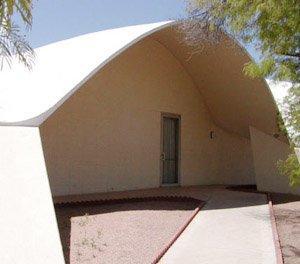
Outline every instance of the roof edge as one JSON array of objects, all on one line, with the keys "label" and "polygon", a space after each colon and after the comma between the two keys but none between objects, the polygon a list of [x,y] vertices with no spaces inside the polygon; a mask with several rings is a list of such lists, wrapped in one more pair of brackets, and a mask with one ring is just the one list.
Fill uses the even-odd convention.
[{"label": "roof edge", "polygon": [[[74,87],[50,108],[38,115],[28,119],[18,121],[14,121],[10,122],[8,121],[2,122],[0,120],[0,126],[19,126],[34,127],[38,127],[53,113],[69,98],[86,82],[93,76],[103,67],[120,54],[133,45],[139,41],[152,34],[160,30],[174,25],[179,22],[172,20],[170,21],[166,21],[140,25],[124,27],[124,28],[137,27],[135,26],[157,25],[157,26],[143,33],[137,37],[130,41],[115,52],[110,55],[95,68],[87,75]],[[38,48],[39,49],[57,43],[57,42]],[[77,38],[77,37],[69,39],[58,42],[61,42]],[[90,33],[85,35],[96,34],[94,33]],[[121,28],[115,28],[118,29],[123,29]],[[110,30],[115,30],[114,28]],[[104,31],[109,31],[108,29]],[[98,32],[103,32],[102,30]]]}]

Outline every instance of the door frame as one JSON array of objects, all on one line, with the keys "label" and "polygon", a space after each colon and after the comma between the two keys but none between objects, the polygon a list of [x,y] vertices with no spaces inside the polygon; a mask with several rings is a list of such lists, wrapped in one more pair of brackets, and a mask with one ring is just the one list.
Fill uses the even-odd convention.
[{"label": "door frame", "polygon": [[[161,187],[176,186],[180,186],[181,184],[181,115],[179,114],[170,113],[162,112],[161,115],[161,128],[160,151],[159,160],[160,158],[160,185]],[[163,162],[162,158],[163,146],[163,125],[164,117],[176,118],[178,121],[178,154],[177,169],[177,173],[178,179],[177,183],[167,184],[163,184]]]}]

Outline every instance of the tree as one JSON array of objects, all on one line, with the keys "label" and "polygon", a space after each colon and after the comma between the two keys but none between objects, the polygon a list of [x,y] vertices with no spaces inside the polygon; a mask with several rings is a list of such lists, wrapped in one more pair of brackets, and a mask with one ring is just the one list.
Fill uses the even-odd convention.
[{"label": "tree", "polygon": [[17,15],[19,15],[24,23],[26,30],[30,30],[32,23],[32,16],[31,12],[32,8],[32,4],[31,0],[0,0],[0,52],[1,68],[2,68],[5,60],[10,66],[14,56],[16,56],[19,61],[24,64],[27,68],[31,69],[35,53],[26,40],[24,35],[21,34],[21,28],[12,19]]},{"label": "tree", "polygon": [[[289,89],[288,95],[284,98],[282,106],[281,115],[284,117],[280,119],[279,125],[282,131],[289,131],[285,133],[289,136],[292,148],[299,148],[300,144],[300,88],[298,84],[293,87]],[[296,185],[300,185],[300,169],[299,158],[295,153],[289,155],[285,161],[281,160],[277,162],[279,170],[283,174],[288,174],[290,181],[290,185],[292,186]],[[300,155],[300,153],[297,154]]]},{"label": "tree", "polygon": [[[254,43],[257,50],[261,52],[261,60],[259,64],[253,62],[249,62],[244,65],[244,73],[251,78],[260,77],[271,78],[275,81],[289,81],[293,85],[284,101],[288,107],[284,109],[282,114],[284,122],[279,123],[281,130],[287,128],[291,148],[300,147],[300,0],[186,0],[188,16],[187,19],[181,21],[181,29],[185,35],[185,42],[190,45],[196,46],[201,48],[206,41],[217,45],[222,39],[223,32],[227,32],[241,42],[246,45]],[[290,155],[285,161],[279,161],[278,165],[281,172],[289,175],[291,185],[300,184],[300,164],[295,153]]]}]

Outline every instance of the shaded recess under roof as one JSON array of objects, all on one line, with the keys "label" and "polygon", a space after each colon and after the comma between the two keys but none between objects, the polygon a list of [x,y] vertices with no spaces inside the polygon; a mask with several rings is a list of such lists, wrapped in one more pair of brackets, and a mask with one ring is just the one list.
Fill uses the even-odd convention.
[{"label": "shaded recess under roof", "polygon": [[171,21],[109,30],[86,35],[52,44],[36,50],[38,57],[31,73],[21,65],[14,65],[12,69],[5,69],[0,76],[1,85],[0,92],[0,125],[39,126],[46,119],[86,81],[111,60],[127,48],[145,37],[149,37],[161,43],[180,61],[195,83],[206,103],[213,119],[218,126],[243,136],[249,137],[249,126],[255,127],[271,135],[277,132],[276,121],[276,106],[268,86],[263,79],[252,79],[245,77],[242,71],[244,63],[251,60],[246,51],[237,44],[232,38],[225,36],[222,45],[206,45],[201,53],[192,55],[193,48],[187,46],[182,43],[180,34],[176,29],[176,23]]}]

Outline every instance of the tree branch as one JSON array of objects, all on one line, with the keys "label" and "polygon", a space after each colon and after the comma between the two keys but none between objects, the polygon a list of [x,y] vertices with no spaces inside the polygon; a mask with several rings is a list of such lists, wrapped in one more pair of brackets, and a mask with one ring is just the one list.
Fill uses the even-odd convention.
[{"label": "tree branch", "polygon": [[297,57],[300,61],[300,53],[282,53],[281,55],[289,56],[293,57]]}]

